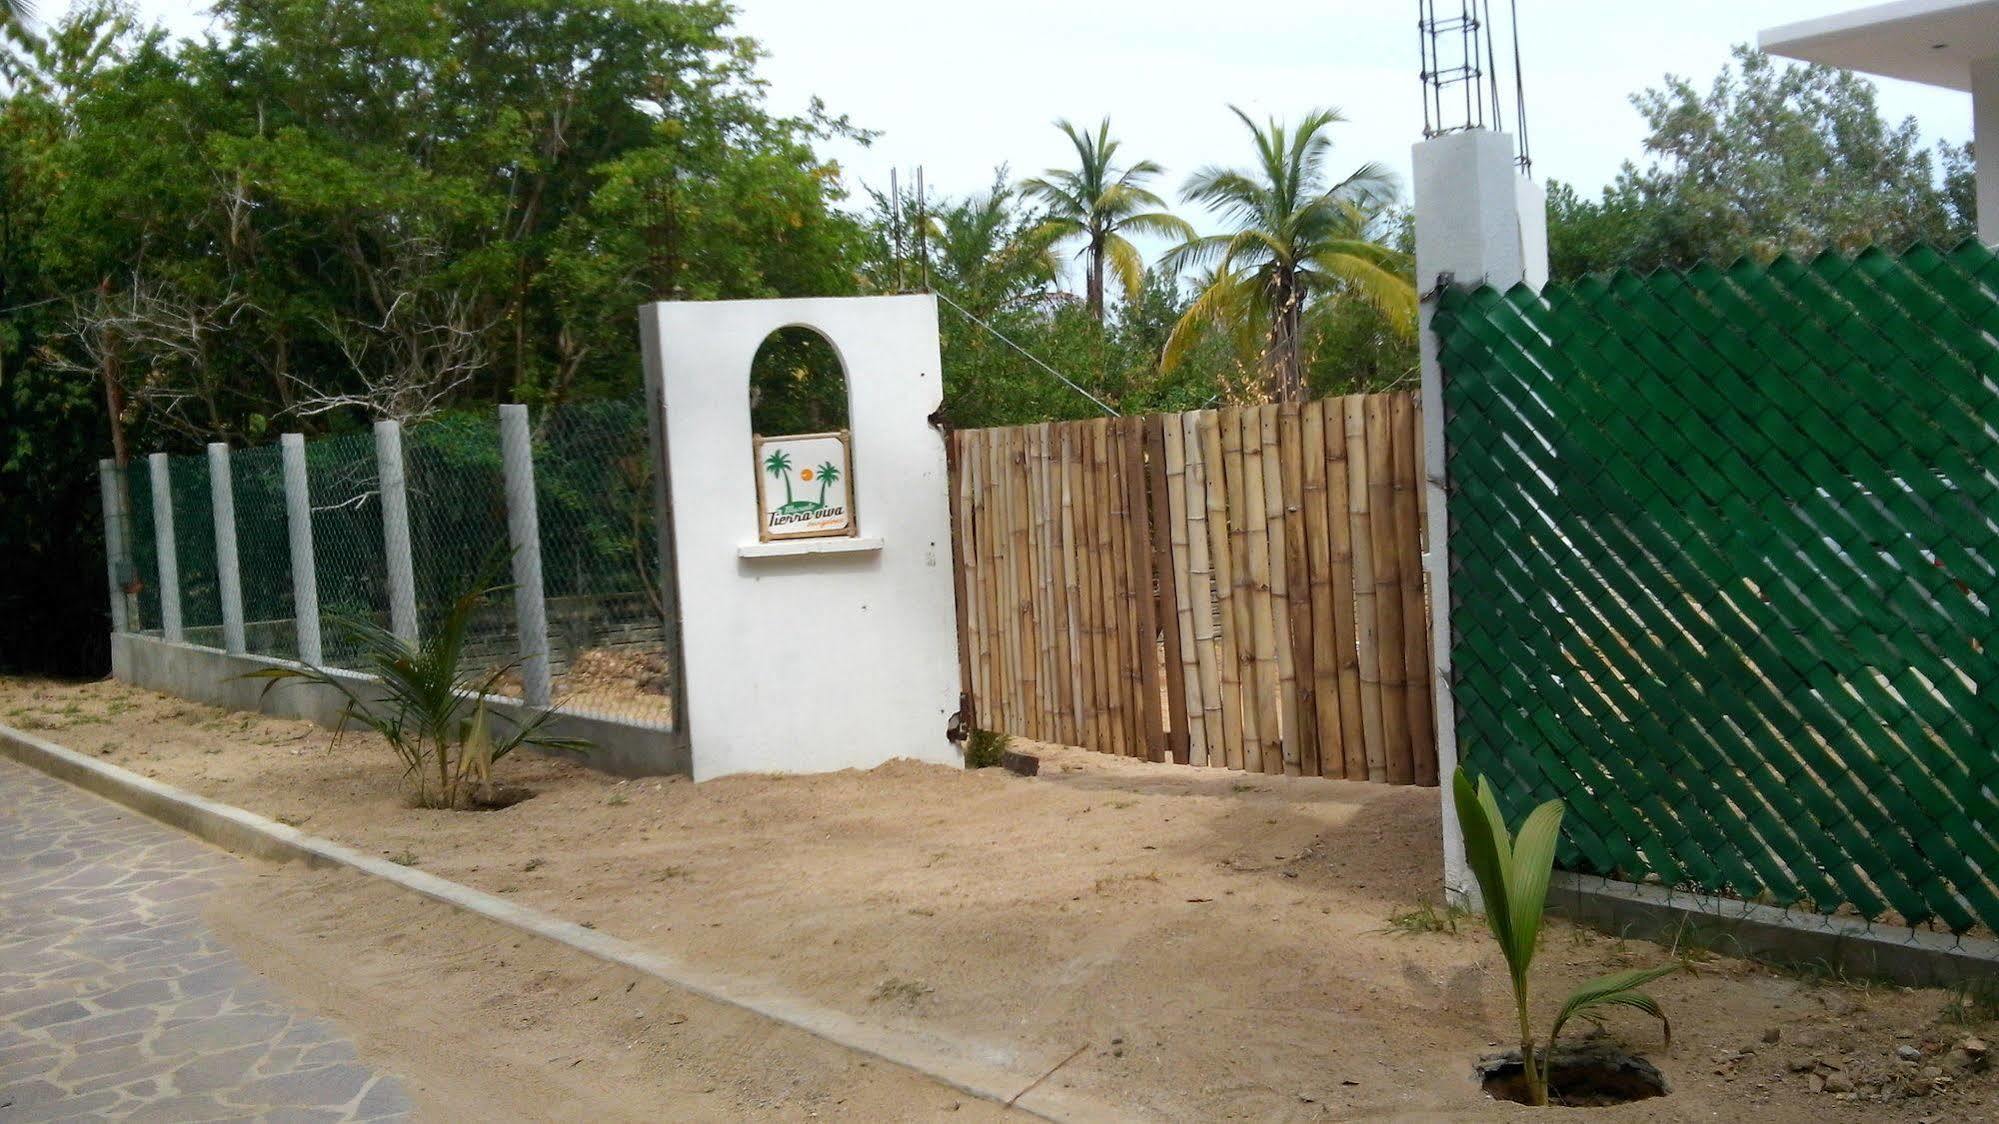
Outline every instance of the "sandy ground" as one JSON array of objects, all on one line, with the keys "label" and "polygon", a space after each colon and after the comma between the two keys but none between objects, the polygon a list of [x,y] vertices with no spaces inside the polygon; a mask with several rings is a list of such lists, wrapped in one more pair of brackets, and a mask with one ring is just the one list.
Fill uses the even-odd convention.
[{"label": "sandy ground", "polygon": [[[767,980],[862,1017],[953,1040],[969,1053],[1033,1076],[1076,1054],[1051,1080],[1136,1116],[1177,1119],[1476,1117],[1518,1110],[1488,1101],[1469,1077],[1473,1061],[1505,1036],[1511,1017],[1504,970],[1476,920],[1442,932],[1404,933],[1388,925],[1439,886],[1436,791],[1312,779],[1252,777],[1047,748],[1039,779],[903,763],[819,777],[620,781],[536,757],[503,761],[500,778],[535,788],[536,798],[498,813],[417,811],[403,804],[389,751],[361,735],[339,741],[304,723],[223,712],[119,685],[0,681],[0,720],[147,774],[740,976]],[[1671,1096],[1605,1111],[1622,1120],[1968,1119],[1992,1116],[1999,1086],[1988,1074],[1957,1072],[1941,1094],[1873,1101],[1874,1078],[1930,1091],[1925,1072],[1967,1031],[1942,1019],[1951,995],[1785,975],[1691,949],[1691,969],[1655,985],[1677,1028],[1670,1047],[1641,1016],[1611,1015],[1610,1030],[1659,1064],[1674,1084]],[[410,901],[284,871],[271,876],[296,948],[315,947],[407,923]],[[1551,998],[1593,973],[1665,960],[1669,951],[1552,922],[1537,969],[1540,995]],[[522,981],[467,952],[443,985],[518,1000]],[[582,1022],[569,1050],[596,1059],[623,1045],[612,1027]],[[548,997],[542,1018],[580,1007],[590,987],[567,984]],[[412,990],[429,986],[420,965],[406,977]],[[1918,1063],[1895,1059],[1905,1045],[1924,1054]]]},{"label": "sandy ground", "polygon": [[1017,1115],[758,1017],[669,988],[642,974],[616,967],[346,871],[249,866],[216,896],[207,918],[224,940],[256,970],[354,1036],[371,1062],[400,1078],[425,1120],[679,1121],[947,1119],[972,1123]]}]

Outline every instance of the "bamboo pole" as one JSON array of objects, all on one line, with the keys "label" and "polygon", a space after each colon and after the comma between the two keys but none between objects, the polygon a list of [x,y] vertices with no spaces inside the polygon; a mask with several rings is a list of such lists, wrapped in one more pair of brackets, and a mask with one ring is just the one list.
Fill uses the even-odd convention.
[{"label": "bamboo pole", "polygon": [[1366,781],[1368,770],[1357,639],[1358,594],[1355,581],[1351,515],[1351,461],[1346,418],[1347,397],[1326,402],[1325,439],[1327,447],[1327,514],[1329,577],[1335,633],[1335,664],[1339,698],[1340,742],[1345,778]]},{"label": "bamboo pole", "polygon": [[1193,545],[1197,534],[1204,533],[1204,514],[1197,516],[1189,509],[1189,465],[1185,419],[1183,414],[1165,414],[1161,420],[1162,450],[1165,470],[1166,516],[1169,528],[1168,538],[1175,581],[1174,595],[1178,645],[1174,654],[1180,685],[1188,764],[1207,764],[1206,711],[1193,606],[1197,587]]},{"label": "bamboo pole", "polygon": [[1278,658],[1278,613],[1272,597],[1271,513],[1266,476],[1278,466],[1266,465],[1263,432],[1266,416],[1274,422],[1274,406],[1266,405],[1243,411],[1242,441],[1246,474],[1244,483],[1248,562],[1252,610],[1251,633],[1254,656],[1253,674],[1256,687],[1256,723],[1261,772],[1276,775],[1285,772]]},{"label": "bamboo pole", "polygon": [[1059,685],[1055,674],[1053,590],[1049,579],[1049,515],[1052,506],[1048,501],[1046,451],[1048,422],[1029,427],[1027,434],[1029,446],[1028,476],[1031,505],[1030,547],[1031,571],[1029,575],[1039,694],[1036,716],[1037,739],[1059,743],[1060,735],[1056,727],[1056,716],[1059,712]]},{"label": "bamboo pole", "polygon": [[[1287,412],[1293,417],[1292,446],[1295,455],[1295,403],[1263,406],[1259,419],[1264,451],[1266,526],[1270,564],[1270,585],[1278,680],[1277,702],[1281,735],[1281,766],[1285,776],[1303,776],[1303,739],[1300,729],[1302,712],[1294,638],[1288,547],[1293,519],[1291,502],[1297,474],[1295,462],[1289,470],[1290,480],[1286,479],[1285,437]],[[1305,603],[1302,575],[1299,602]]]},{"label": "bamboo pole", "polygon": [[1077,561],[1077,523],[1074,505],[1075,487],[1074,454],[1076,428],[1073,423],[1062,423],[1056,427],[1057,472],[1061,506],[1061,581],[1063,585],[1063,618],[1067,643],[1068,711],[1068,742],[1081,746],[1087,736],[1085,719],[1086,697],[1084,689],[1086,664],[1081,619],[1080,573]]},{"label": "bamboo pole", "polygon": [[1302,413],[1300,431],[1301,500],[1311,621],[1310,665],[1315,723],[1312,730],[1320,775],[1339,778],[1345,776],[1344,750],[1341,741],[1337,632],[1333,604],[1333,571],[1327,497],[1329,461],[1326,437],[1326,400],[1307,403]]},{"label": "bamboo pole", "polygon": [[1225,450],[1229,443],[1223,421],[1228,411],[1203,411],[1198,423],[1207,479],[1207,521],[1213,584],[1217,601],[1216,623],[1217,643],[1216,655],[1219,718],[1223,733],[1219,746],[1210,746],[1211,763],[1241,770],[1245,740],[1242,722],[1237,596],[1232,532],[1229,525],[1228,476],[1234,469]]},{"label": "bamboo pole", "polygon": [[1208,514],[1209,479],[1202,421],[1210,415],[1203,411],[1190,411],[1180,415],[1186,461],[1185,486],[1187,501],[1190,590],[1188,596],[1192,612],[1192,631],[1200,705],[1201,757],[1197,764],[1213,764],[1225,757],[1222,723],[1222,708],[1217,655],[1215,585]]},{"label": "bamboo pole", "polygon": [[1422,464],[1420,423],[1414,393],[1402,393],[1391,399],[1391,423],[1394,435],[1394,481],[1398,563],[1401,576],[1403,644],[1414,783],[1427,786],[1439,784],[1428,647],[1430,631],[1424,600],[1424,573],[1421,561],[1421,532],[1420,497],[1424,489],[1418,468]]},{"label": "bamboo pole", "polygon": [[1100,654],[1105,676],[1105,703],[1110,741],[1106,751],[1131,756],[1133,744],[1122,653],[1122,571],[1115,546],[1123,506],[1116,501],[1113,450],[1113,433],[1110,419],[1098,419],[1093,425],[1091,454],[1095,502],[1100,510],[1095,548],[1100,562],[1102,584]]},{"label": "bamboo pole", "polygon": [[1076,423],[1074,436],[1077,461],[1071,466],[1076,492],[1078,551],[1080,637],[1084,658],[1086,746],[1101,753],[1111,751],[1102,683],[1101,646],[1100,640],[1102,591],[1100,557],[1096,542],[1097,524],[1103,516],[1095,494],[1093,465],[1095,430],[1094,422]]},{"label": "bamboo pole", "polygon": [[1120,610],[1116,618],[1119,630],[1121,668],[1124,674],[1123,702],[1132,756],[1151,759],[1152,731],[1158,708],[1157,694],[1147,698],[1145,692],[1147,660],[1143,651],[1151,641],[1139,625],[1150,608],[1150,583],[1144,575],[1147,552],[1143,532],[1143,498],[1132,493],[1133,418],[1120,418],[1113,422],[1112,479],[1118,522],[1112,546],[1119,570]]},{"label": "bamboo pole", "polygon": [[1380,669],[1377,593],[1374,565],[1370,477],[1374,464],[1366,418],[1366,396],[1350,396],[1344,403],[1348,453],[1349,487],[1348,512],[1351,532],[1357,645],[1368,780],[1379,782],[1388,780]]},{"label": "bamboo pole", "polygon": [[967,718],[975,727],[978,723],[978,700],[981,693],[978,687],[976,647],[977,619],[973,599],[975,588],[971,565],[970,536],[973,514],[969,498],[970,475],[964,462],[965,432],[952,430],[947,436],[947,473],[951,488],[951,523],[955,602],[958,618],[961,689],[972,704]]},{"label": "bamboo pole", "polygon": [[1295,746],[1296,765],[1303,776],[1321,775],[1314,669],[1312,575],[1309,565],[1304,494],[1304,461],[1307,449],[1303,431],[1303,409],[1297,402],[1281,405],[1278,417],[1282,475],[1282,498],[1284,506],[1283,553],[1288,619],[1288,668],[1293,724],[1287,728],[1287,773],[1291,763],[1291,746]]},{"label": "bamboo pole", "polygon": [[[1240,408],[1226,408],[1221,415],[1221,434],[1226,471],[1229,549],[1233,574],[1232,606],[1237,687],[1239,691],[1239,717],[1242,728],[1240,759],[1231,764],[1249,771],[1262,771],[1262,747],[1258,724],[1260,713],[1255,666],[1253,579],[1249,559],[1249,540],[1247,464],[1243,438],[1244,415],[1253,411]],[[1260,497],[1260,480],[1255,494]]]},{"label": "bamboo pole", "polygon": [[1378,621],[1378,656],[1382,690],[1382,721],[1388,779],[1391,783],[1408,784],[1414,780],[1414,759],[1410,736],[1402,610],[1401,554],[1395,506],[1394,435],[1390,413],[1391,394],[1368,395],[1366,410],[1369,450],[1370,513]]},{"label": "bamboo pole", "polygon": [[975,701],[979,729],[997,729],[1000,684],[994,670],[992,603],[992,576],[989,555],[989,505],[985,491],[986,469],[986,430],[971,430],[961,434],[966,441],[962,454],[962,463],[968,476],[967,493],[973,514],[969,534],[973,577],[968,587],[978,622],[977,689]]},{"label": "bamboo pole", "polygon": [[1182,594],[1185,578],[1173,559],[1173,538],[1177,532],[1184,545],[1184,513],[1176,520],[1166,454],[1169,415],[1154,415],[1143,419],[1147,471],[1148,521],[1152,544],[1152,569],[1158,585],[1157,599],[1160,640],[1161,688],[1165,698],[1165,747],[1168,759],[1183,765],[1191,762],[1191,736],[1188,724],[1188,700],[1182,644]]}]

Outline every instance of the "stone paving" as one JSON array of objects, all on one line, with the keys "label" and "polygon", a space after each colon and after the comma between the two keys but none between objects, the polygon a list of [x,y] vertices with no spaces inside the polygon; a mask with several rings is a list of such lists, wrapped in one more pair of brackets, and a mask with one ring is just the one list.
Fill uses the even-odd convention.
[{"label": "stone paving", "polygon": [[363,1064],[336,1025],[291,1008],[206,927],[200,907],[234,859],[165,827],[12,762],[0,760],[0,1122],[113,1118],[152,1121],[370,1121],[407,1119],[413,1109],[400,1082]]}]

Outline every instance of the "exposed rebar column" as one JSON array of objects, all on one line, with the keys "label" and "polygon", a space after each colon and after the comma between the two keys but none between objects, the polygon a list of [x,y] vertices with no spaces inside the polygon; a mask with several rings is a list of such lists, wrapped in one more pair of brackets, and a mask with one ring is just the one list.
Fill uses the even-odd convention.
[{"label": "exposed rebar column", "polygon": [[148,456],[155,529],[162,635],[167,642],[183,643],[180,588],[176,552],[169,458],[167,454],[155,452]]},{"label": "exposed rebar column", "polygon": [[227,443],[215,442],[207,445],[217,569],[225,651],[238,656],[246,652],[246,643],[240,569],[236,533],[230,451]]},{"label": "exposed rebar column", "polygon": [[125,585],[131,566],[127,537],[129,525],[124,500],[124,491],[118,485],[119,469],[114,459],[106,458],[99,461],[101,493],[104,516],[104,533],[112,629],[115,634],[129,631],[135,614],[131,611]]},{"label": "exposed rebar column", "polygon": [[512,571],[524,699],[530,706],[545,707],[551,704],[552,690],[531,435],[528,407],[521,404],[504,404],[499,407],[500,442],[510,543],[512,548]]},{"label": "exposed rebar column", "polygon": [[323,663],[311,508],[303,435],[296,433],[286,433],[281,436],[281,457],[285,494],[292,583],[297,655],[301,662],[316,666]]},{"label": "exposed rebar column", "polygon": [[394,420],[381,420],[374,424],[383,522],[392,633],[413,648],[418,642],[419,636],[411,547],[405,470],[399,423]]}]

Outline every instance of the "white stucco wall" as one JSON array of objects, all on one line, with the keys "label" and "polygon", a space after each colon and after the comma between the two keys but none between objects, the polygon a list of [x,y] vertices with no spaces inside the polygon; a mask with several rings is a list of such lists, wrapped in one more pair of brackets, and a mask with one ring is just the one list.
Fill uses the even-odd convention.
[{"label": "white stucco wall", "polygon": [[[811,772],[870,767],[899,756],[956,765],[961,755],[945,734],[959,697],[946,455],[942,435],[927,420],[942,401],[935,298],[924,296],[659,303],[641,308],[647,360],[663,396],[689,731],[695,780],[743,772]],[[849,390],[853,495],[860,537],[760,544],[748,387],[753,355],[770,332],[797,324],[824,334],[846,368]]]}]

